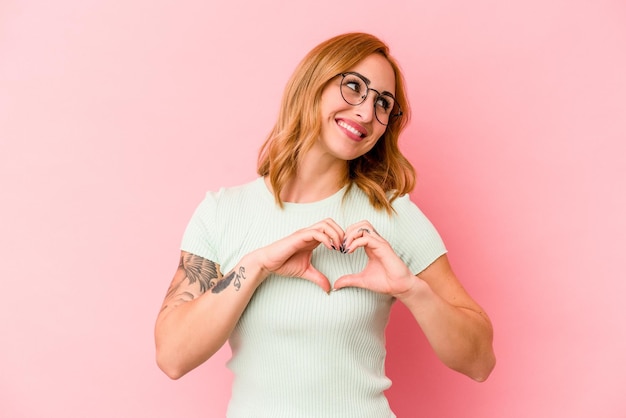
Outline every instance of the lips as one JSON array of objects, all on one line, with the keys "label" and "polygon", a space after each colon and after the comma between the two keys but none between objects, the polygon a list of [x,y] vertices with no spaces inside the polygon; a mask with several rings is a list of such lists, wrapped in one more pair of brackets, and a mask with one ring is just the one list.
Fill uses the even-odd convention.
[{"label": "lips", "polygon": [[367,133],[366,129],[359,125],[353,122],[347,120],[341,119],[337,119],[336,121],[339,127],[343,129],[350,137],[356,140],[360,140],[365,137]]}]

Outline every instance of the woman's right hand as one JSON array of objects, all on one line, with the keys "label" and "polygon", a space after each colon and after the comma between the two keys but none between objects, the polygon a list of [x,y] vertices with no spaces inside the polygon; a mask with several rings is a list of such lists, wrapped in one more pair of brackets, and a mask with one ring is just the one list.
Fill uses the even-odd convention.
[{"label": "woman's right hand", "polygon": [[292,234],[254,252],[262,268],[268,273],[275,273],[283,276],[303,278],[316,284],[328,293],[332,289],[329,280],[311,264],[312,253],[315,248],[322,244],[331,250],[338,250],[344,238],[344,232],[334,220],[328,218],[309,227],[297,231]]}]

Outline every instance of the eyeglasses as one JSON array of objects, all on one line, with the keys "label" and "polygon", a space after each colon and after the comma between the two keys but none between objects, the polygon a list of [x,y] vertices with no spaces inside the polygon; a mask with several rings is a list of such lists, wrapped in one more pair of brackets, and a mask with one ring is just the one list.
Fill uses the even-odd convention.
[{"label": "eyeglasses", "polygon": [[354,72],[344,72],[346,73],[337,74],[342,76],[340,87],[341,94],[344,100],[349,104],[355,106],[359,105],[367,99],[370,91],[376,92],[376,96],[374,102],[374,108],[376,119],[383,125],[387,126],[403,114],[393,95],[386,91],[381,93],[374,89],[368,87],[370,81],[361,74]]}]

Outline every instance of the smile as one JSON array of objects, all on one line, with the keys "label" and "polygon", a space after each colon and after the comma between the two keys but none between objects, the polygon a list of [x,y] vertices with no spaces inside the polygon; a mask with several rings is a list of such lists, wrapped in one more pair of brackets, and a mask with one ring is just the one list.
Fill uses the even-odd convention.
[{"label": "smile", "polygon": [[351,133],[361,138],[362,138],[367,134],[365,133],[360,131],[356,128],[350,125],[342,120],[336,121],[339,126],[345,129]]}]

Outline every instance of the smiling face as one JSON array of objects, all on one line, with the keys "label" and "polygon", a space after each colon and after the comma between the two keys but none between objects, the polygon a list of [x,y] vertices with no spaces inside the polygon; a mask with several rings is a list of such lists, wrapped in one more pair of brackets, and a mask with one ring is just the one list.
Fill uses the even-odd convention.
[{"label": "smiling face", "polygon": [[322,92],[320,109],[322,121],[321,133],[317,145],[325,152],[340,160],[349,161],[357,158],[369,151],[383,134],[387,127],[376,118],[374,103],[378,95],[376,92],[387,92],[395,96],[395,75],[392,67],[384,56],[378,54],[372,54],[347,71],[359,74],[369,81],[368,87],[371,89],[366,99],[358,105],[352,105],[346,102],[342,96],[340,86],[343,79],[341,74],[331,80]]}]

